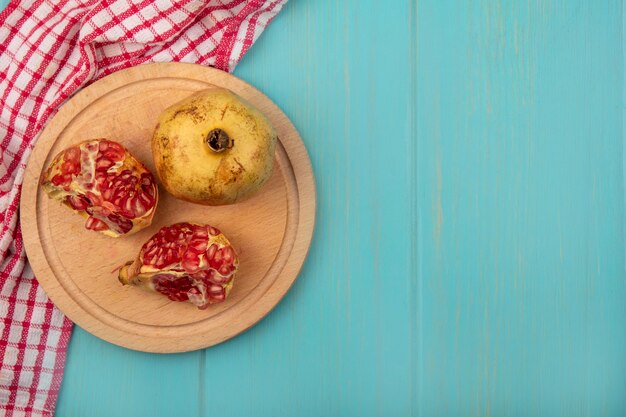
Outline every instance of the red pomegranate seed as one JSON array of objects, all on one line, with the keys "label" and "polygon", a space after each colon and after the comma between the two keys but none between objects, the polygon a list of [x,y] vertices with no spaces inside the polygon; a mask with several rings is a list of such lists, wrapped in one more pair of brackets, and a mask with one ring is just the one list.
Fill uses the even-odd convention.
[{"label": "red pomegranate seed", "polygon": [[208,258],[209,262],[212,262],[214,258],[217,251],[217,246],[216,244],[212,244],[207,251],[207,260]]},{"label": "red pomegranate seed", "polygon": [[188,251],[184,255],[181,264],[184,270],[189,273],[196,273],[199,269],[199,260],[198,255],[192,252]]},{"label": "red pomegranate seed", "polygon": [[100,220],[90,216],[86,221],[85,226],[85,228],[89,230],[100,231],[108,230],[109,228],[107,224]]},{"label": "red pomegranate seed", "polygon": [[82,196],[78,195],[79,196],[67,196],[66,199],[67,202],[73,209],[78,210],[86,210],[91,204],[91,202],[86,198]]}]

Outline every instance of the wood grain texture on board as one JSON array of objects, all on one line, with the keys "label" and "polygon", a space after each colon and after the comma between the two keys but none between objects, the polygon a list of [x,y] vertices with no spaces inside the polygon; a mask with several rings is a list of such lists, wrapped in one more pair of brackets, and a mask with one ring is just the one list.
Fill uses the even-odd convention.
[{"label": "wood grain texture on board", "polygon": [[382,3],[369,0],[291,0],[241,61],[234,74],[259,88],[280,106],[300,132],[316,171],[318,219],[309,257],[292,289],[266,319],[236,338],[206,350],[176,355],[154,355],[118,348],[77,328],[73,335],[57,414],[64,417],[128,415],[137,416],[392,416],[623,417],[626,406],[626,282],[624,278],[624,17],[622,1],[562,0],[501,1],[403,0]]},{"label": "wood grain texture on board", "polygon": [[[297,132],[283,113],[261,93],[238,79],[219,70],[187,64],[163,63],[139,66],[115,73],[83,90],[66,103],[43,131],[29,161],[22,193],[21,220],[27,253],[35,274],[51,299],[72,320],[95,335],[116,344],[138,350],[161,353],[187,351],[214,345],[238,334],[260,320],[283,296],[296,278],[307,253],[313,231],[315,216],[315,193],[313,176],[307,154]],[[195,92],[215,85],[230,89],[246,99],[267,115],[279,135],[274,175],[254,197],[234,205],[210,207],[180,201],[161,190],[158,206],[151,226],[131,236],[115,239],[85,230],[84,219],[46,196],[39,184],[41,174],[59,152],[83,140],[104,137],[118,141],[155,173],[151,152],[152,133],[162,110]],[[129,286],[123,286],[116,280],[116,269],[135,256],[145,241],[163,226],[185,221],[216,226],[227,235],[240,256],[240,267],[235,277],[235,284],[227,300],[201,311],[188,303],[173,302],[160,295]]]}]

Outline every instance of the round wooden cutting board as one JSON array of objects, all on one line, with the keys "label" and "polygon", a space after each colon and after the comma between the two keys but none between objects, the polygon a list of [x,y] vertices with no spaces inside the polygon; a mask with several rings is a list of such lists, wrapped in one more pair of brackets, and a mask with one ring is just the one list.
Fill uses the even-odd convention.
[{"label": "round wooden cutting board", "polygon": [[[281,110],[259,91],[235,77],[219,70],[190,64],[163,63],[138,66],[112,74],[84,89],[65,104],[42,132],[29,161],[23,184],[21,203],[21,222],[28,258],[38,280],[54,303],[75,323],[102,339],[132,349],[151,352],[181,352],[207,347],[227,340],[254,325],[276,305],[294,282],[305,260],[314,229],[316,199],[313,173],[306,150],[296,130]],[[84,219],[49,198],[38,185],[42,172],[59,152],[71,145],[87,139],[105,137],[119,142],[155,173],[150,149],[151,137],[160,111],[197,91],[212,86],[227,87],[256,106],[271,120],[279,136],[273,176],[255,196],[246,201],[228,206],[208,207],[176,200],[161,188],[158,207],[151,226],[134,235],[115,239],[84,229]],[[240,265],[230,297],[224,302],[199,311],[193,304],[169,301],[166,297],[140,288],[120,285],[115,269],[135,257],[143,243],[161,227],[181,221],[212,224],[222,230],[239,253]]]}]

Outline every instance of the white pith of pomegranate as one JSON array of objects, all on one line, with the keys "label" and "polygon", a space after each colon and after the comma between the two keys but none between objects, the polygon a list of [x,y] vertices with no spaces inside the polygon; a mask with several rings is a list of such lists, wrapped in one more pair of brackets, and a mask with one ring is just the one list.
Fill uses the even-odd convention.
[{"label": "white pith of pomegranate", "polygon": [[210,304],[221,302],[225,300],[233,284],[233,279],[238,267],[238,256],[228,240],[219,230],[211,226],[187,223],[179,223],[169,226],[163,227],[143,245],[137,258],[120,269],[119,278],[121,283],[145,287],[160,293],[175,301],[188,301],[203,310]]},{"label": "white pith of pomegranate", "polygon": [[65,150],[56,156],[43,177],[42,184],[50,197],[62,202],[86,218],[85,227],[90,230],[98,231],[113,237],[130,234],[150,225],[158,199],[157,187],[153,176],[142,163],[137,160],[119,143],[105,139],[95,139],[80,143]]}]

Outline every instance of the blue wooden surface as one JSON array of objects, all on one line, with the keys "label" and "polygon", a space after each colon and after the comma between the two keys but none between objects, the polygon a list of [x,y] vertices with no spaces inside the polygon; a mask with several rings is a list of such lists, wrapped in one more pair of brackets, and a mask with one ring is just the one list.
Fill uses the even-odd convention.
[{"label": "blue wooden surface", "polygon": [[280,105],[301,132],[315,168],[319,196],[318,225],[309,258],[297,283],[279,306],[255,328],[226,343],[203,351],[172,355],[144,354],[112,346],[76,328],[70,344],[66,373],[57,410],[59,416],[446,416],[626,416],[626,285],[624,255],[624,73],[622,1],[397,1],[384,6],[374,1],[317,1],[291,0],[234,73],[257,86]]}]

